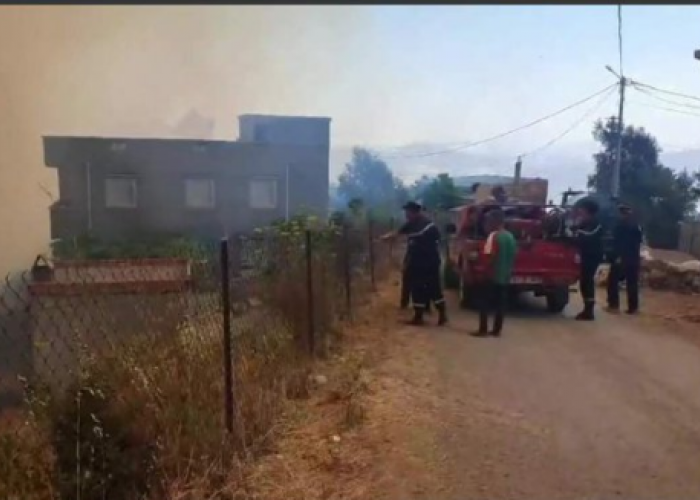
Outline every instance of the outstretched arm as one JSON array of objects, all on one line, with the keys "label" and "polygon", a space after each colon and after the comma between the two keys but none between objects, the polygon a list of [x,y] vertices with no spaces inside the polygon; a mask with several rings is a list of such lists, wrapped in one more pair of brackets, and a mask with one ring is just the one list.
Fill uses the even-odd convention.
[{"label": "outstretched arm", "polygon": [[406,223],[396,230],[387,233],[378,238],[383,241],[387,241],[394,240],[402,235],[409,234],[410,230],[408,223]]}]

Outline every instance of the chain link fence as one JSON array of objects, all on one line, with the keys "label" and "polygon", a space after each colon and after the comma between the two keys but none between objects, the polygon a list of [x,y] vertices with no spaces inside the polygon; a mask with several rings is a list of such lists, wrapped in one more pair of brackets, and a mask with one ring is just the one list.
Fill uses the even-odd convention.
[{"label": "chain link fence", "polygon": [[0,298],[0,498],[56,498],[105,499],[168,498],[178,495],[212,494],[212,485],[230,484],[236,461],[266,451],[284,399],[306,396],[310,359],[330,353],[339,339],[341,323],[350,320],[375,287],[398,264],[398,253],[390,244],[376,243],[376,238],[391,227],[371,222],[365,224],[309,228],[294,224],[198,246],[197,251],[179,258],[37,262],[32,270],[6,279]]}]

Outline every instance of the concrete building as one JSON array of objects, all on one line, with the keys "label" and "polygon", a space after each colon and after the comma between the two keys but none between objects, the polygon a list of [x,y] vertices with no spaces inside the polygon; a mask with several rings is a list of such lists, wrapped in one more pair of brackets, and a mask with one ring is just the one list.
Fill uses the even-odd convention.
[{"label": "concrete building", "polygon": [[329,168],[330,118],[253,115],[241,115],[239,119],[239,140],[233,141],[75,137],[44,136],[45,165],[58,170],[60,199],[51,206],[51,238],[70,238],[90,233],[101,239],[121,239],[146,234],[186,234],[195,236],[214,237],[246,231],[301,212],[325,216],[329,206]]}]

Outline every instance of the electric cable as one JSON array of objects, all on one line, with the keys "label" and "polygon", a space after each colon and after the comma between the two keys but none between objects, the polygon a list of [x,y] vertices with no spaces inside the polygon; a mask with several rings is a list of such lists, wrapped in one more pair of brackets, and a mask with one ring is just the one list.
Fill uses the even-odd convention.
[{"label": "electric cable", "polygon": [[609,85],[589,96],[556,111],[520,126],[498,134],[477,141],[464,143],[454,147],[430,152],[390,156],[383,158],[386,159],[420,158],[450,153],[481,145],[500,139],[521,131],[532,127],[577,107],[607,92],[618,85],[617,81],[616,83]]}]

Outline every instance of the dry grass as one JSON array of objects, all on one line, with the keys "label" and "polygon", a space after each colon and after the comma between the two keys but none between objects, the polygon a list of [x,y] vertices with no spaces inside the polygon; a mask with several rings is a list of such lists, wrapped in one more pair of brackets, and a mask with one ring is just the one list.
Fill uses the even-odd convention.
[{"label": "dry grass", "polygon": [[342,351],[315,367],[316,373],[321,373],[328,379],[328,383],[314,388],[309,399],[290,406],[283,419],[285,432],[275,443],[273,452],[247,468],[245,479],[247,498],[251,500],[288,500],[361,499],[374,498],[385,489],[387,479],[395,470],[386,461],[385,450],[399,438],[388,433],[397,414],[397,407],[392,405],[395,397],[401,398],[404,390],[411,391],[410,387],[392,386],[400,389],[399,393],[392,393],[388,402],[386,388],[387,380],[382,371],[395,346],[395,337],[389,333],[395,326],[396,286],[383,284],[379,290],[375,300],[362,311],[344,333],[345,340]]},{"label": "dry grass", "polygon": [[32,412],[3,423],[0,438],[0,498],[74,498],[79,490],[82,499],[102,498],[109,491],[109,498],[228,498],[220,492],[238,472],[241,464],[265,453],[276,431],[276,421],[284,407],[286,398],[305,396],[308,361],[293,344],[293,333],[284,319],[271,311],[254,310],[237,320],[234,359],[235,374],[236,428],[231,436],[223,430],[223,400],[222,351],[220,335],[191,337],[199,331],[211,331],[193,324],[170,337],[143,338],[121,346],[109,354],[94,358],[87,355],[82,359],[79,379],[61,397],[39,389],[31,404]]},{"label": "dry grass", "polygon": [[7,499],[15,498],[25,500],[50,500],[55,498],[53,476],[54,462],[49,439],[46,429],[36,424],[33,418],[28,419],[20,415],[5,415],[0,422],[0,498]]},{"label": "dry grass", "polygon": [[[144,499],[219,499],[330,498],[328,479],[337,476],[340,482],[359,492],[365,481],[358,479],[372,467],[368,450],[345,453],[355,436],[360,436],[367,418],[368,367],[376,353],[364,347],[367,338],[380,336],[383,323],[377,308],[357,309],[352,328],[337,321],[346,311],[335,260],[320,254],[314,262],[314,319],[317,353],[329,355],[315,364],[308,358],[308,304],[305,283],[306,269],[301,265],[290,265],[268,282],[261,281],[255,292],[263,306],[254,307],[234,320],[235,428],[231,435],[223,431],[223,384],[220,315],[215,311],[188,319],[173,332],[150,335],[147,331],[134,339],[97,354],[86,349],[80,359],[79,375],[65,392],[58,395],[41,386],[33,388],[30,411],[0,425],[0,498],[31,500],[62,498],[133,500]],[[320,474],[305,479],[293,472],[304,464]],[[318,385],[311,373],[323,373],[330,382]],[[383,262],[376,271],[379,278],[387,273],[390,261]],[[340,353],[338,339],[349,338],[350,345]]]}]

